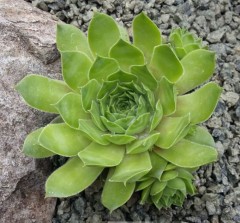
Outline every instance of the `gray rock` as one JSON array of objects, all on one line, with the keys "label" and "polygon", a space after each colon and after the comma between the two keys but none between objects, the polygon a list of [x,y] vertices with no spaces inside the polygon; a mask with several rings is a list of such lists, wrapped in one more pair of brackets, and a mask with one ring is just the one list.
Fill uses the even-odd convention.
[{"label": "gray rock", "polygon": [[83,215],[86,205],[86,203],[82,197],[77,198],[74,202],[73,205],[76,211],[81,215]]},{"label": "gray rock", "polygon": [[225,14],[225,22],[226,24],[230,24],[232,20],[233,12],[231,11],[227,11]]},{"label": "gray rock", "polygon": [[223,100],[224,100],[229,104],[227,105],[231,106],[235,105],[238,101],[240,96],[238,96],[240,95],[234,92],[228,92],[224,95],[222,95]]},{"label": "gray rock", "polygon": [[1,64],[0,73],[1,78],[0,85],[0,126],[1,132],[0,149],[0,158],[1,162],[0,171],[0,222],[50,222],[55,208],[56,199],[44,199],[44,185],[46,176],[50,174],[51,166],[48,160],[36,161],[23,155],[21,149],[26,135],[33,130],[43,125],[50,120],[53,116],[32,109],[25,105],[13,87],[28,73],[39,73],[45,75],[50,74],[50,76],[58,77],[60,63],[56,61],[59,57],[55,45],[55,29],[56,23],[51,19],[51,15],[33,7],[22,0],[17,1],[13,0],[2,0],[0,3],[0,60]]},{"label": "gray rock", "polygon": [[215,43],[220,42],[220,41],[225,33],[225,29],[220,29],[216,30],[208,34],[207,39],[210,43]]},{"label": "gray rock", "polygon": [[46,3],[44,1],[38,0],[36,0],[32,2],[33,6],[35,6],[42,10],[47,12],[48,11],[48,7]]},{"label": "gray rock", "polygon": [[176,1],[174,0],[165,0],[164,3],[170,6]]},{"label": "gray rock", "polygon": [[240,118],[240,106],[238,106],[235,111],[237,117]]},{"label": "gray rock", "polygon": [[234,32],[229,32],[231,33],[227,32],[226,35],[226,39],[228,42],[233,44],[237,42],[236,35]]}]

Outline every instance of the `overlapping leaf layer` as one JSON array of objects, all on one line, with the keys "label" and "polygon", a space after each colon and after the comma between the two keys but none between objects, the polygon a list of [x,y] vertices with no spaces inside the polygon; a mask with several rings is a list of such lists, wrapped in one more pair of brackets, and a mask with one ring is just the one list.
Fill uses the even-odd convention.
[{"label": "overlapping leaf layer", "polygon": [[198,86],[210,78],[214,71],[215,61],[214,53],[202,47],[201,41],[185,30],[177,29],[171,33],[169,43],[163,43],[160,31],[154,23],[143,13],[139,14],[133,21],[133,43],[130,42],[126,30],[105,14],[96,13],[90,23],[87,37],[78,29],[70,25],[59,24],[57,28],[57,47],[61,54],[63,81],[55,80],[34,74],[26,76],[16,87],[26,102],[31,106],[42,111],[59,114],[58,120],[29,134],[25,141],[23,150],[26,155],[38,158],[48,157],[56,154],[70,158],[65,164],[50,175],[46,183],[46,197],[66,197],[79,193],[94,182],[105,168],[109,171],[104,186],[102,196],[102,203],[111,211],[123,205],[131,196],[134,191],[142,191],[141,204],[147,201],[154,203],[158,208],[169,207],[173,204],[181,206],[187,194],[193,195],[195,191],[193,183],[192,171],[201,166],[216,160],[217,154],[212,137],[205,128],[196,126],[210,117],[218,101],[221,91],[220,87],[214,83],[207,83],[197,90],[193,90]]}]

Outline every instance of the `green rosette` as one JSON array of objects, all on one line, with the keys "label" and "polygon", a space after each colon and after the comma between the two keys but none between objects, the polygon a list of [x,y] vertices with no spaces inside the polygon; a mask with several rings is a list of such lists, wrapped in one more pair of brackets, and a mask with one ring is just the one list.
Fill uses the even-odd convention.
[{"label": "green rosette", "polygon": [[[61,56],[63,80],[56,80],[34,74],[28,75],[17,84],[16,88],[28,105],[45,112],[58,114],[58,121],[36,130],[28,135],[25,141],[23,151],[27,155],[36,158],[45,158],[56,154],[70,158],[65,164],[50,175],[46,183],[46,197],[65,197],[74,195],[82,191],[94,182],[105,168],[109,171],[103,190],[102,203],[111,211],[123,205],[131,196],[135,189],[139,190],[139,183],[154,181],[144,189],[153,187],[155,181],[162,183],[162,178],[150,178],[156,168],[152,156],[156,156],[169,166],[174,166],[176,172],[199,167],[217,160],[217,154],[212,137],[207,130],[197,125],[210,117],[216,106],[222,89],[217,84],[210,82],[195,90],[194,89],[210,78],[214,71],[215,61],[214,53],[201,47],[200,41],[184,30],[176,30],[171,34],[169,43],[163,43],[160,31],[154,23],[143,13],[136,16],[133,22],[133,42],[130,42],[126,30],[115,22],[110,16],[100,13],[95,13],[90,23],[87,36],[74,26],[63,24],[57,25],[57,46]],[[181,177],[177,177],[168,183],[157,203],[152,199],[145,199],[153,202],[159,208],[182,203],[188,190],[179,192],[176,185],[180,184],[189,187]],[[177,46],[184,50],[185,54],[180,57]],[[177,193],[171,194],[169,189],[175,185]],[[167,172],[166,167],[162,167],[164,172]]]}]

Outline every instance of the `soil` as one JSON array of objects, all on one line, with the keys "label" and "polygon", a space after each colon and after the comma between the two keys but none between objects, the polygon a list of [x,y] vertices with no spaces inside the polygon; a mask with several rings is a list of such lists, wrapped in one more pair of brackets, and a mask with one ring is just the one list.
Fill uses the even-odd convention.
[{"label": "soil", "polygon": [[152,205],[142,205],[138,204],[139,197],[137,193],[123,206],[110,214],[108,210],[102,206],[100,200],[102,187],[101,182],[97,181],[93,185],[77,196],[65,199],[59,199],[56,208],[56,213],[52,221],[53,223],[102,222],[121,221],[175,223],[181,222],[208,223],[235,223],[240,222],[240,184],[239,180],[240,166],[240,102],[239,98],[240,86],[240,0],[235,0],[140,0],[66,0],[35,0],[30,2],[37,7],[52,14],[53,18],[78,26],[81,30],[86,31],[94,11],[104,12],[110,15],[130,30],[133,17],[144,10],[162,31],[163,36],[167,36],[173,27],[184,27],[202,37],[205,44],[217,54],[217,66],[212,80],[224,88],[221,98],[213,115],[204,125],[208,128],[215,140],[219,156],[218,162],[205,166],[198,170],[195,176],[195,182],[198,192],[195,196],[187,198],[183,207],[175,207],[165,210],[158,210]]}]

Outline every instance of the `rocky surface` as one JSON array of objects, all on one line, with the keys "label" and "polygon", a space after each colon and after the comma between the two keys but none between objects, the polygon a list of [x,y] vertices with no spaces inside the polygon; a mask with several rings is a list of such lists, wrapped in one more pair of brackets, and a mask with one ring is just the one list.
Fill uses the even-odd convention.
[{"label": "rocky surface", "polygon": [[217,223],[233,223],[240,222],[240,185],[239,181],[240,163],[240,103],[239,99],[240,87],[240,0],[205,0],[201,1],[196,0],[95,0],[35,0],[30,2],[35,6],[66,22],[77,26],[86,31],[91,18],[95,10],[107,13],[115,18],[119,22],[130,28],[133,17],[141,11],[145,11],[161,30],[165,37],[172,28],[177,26],[184,27],[202,37],[205,42],[217,55],[217,65],[215,75],[212,80],[220,84],[224,89],[219,103],[215,112],[210,120],[205,123],[215,139],[220,161],[202,168],[196,173],[196,185],[199,193],[193,197],[188,197],[182,208],[173,207],[167,210],[158,210],[150,205],[140,206],[137,201],[139,195],[135,194],[127,204],[110,214],[100,203],[101,184],[97,182],[78,196],[72,198],[59,200],[55,215],[52,222],[57,223],[74,222],[96,222],[119,221],[147,221],[168,223],[172,222]]},{"label": "rocky surface", "polygon": [[44,183],[52,168],[51,163],[47,160],[36,161],[23,155],[21,151],[23,142],[27,134],[33,130],[43,125],[51,120],[52,116],[34,110],[25,105],[13,87],[28,73],[38,73],[57,77],[60,69],[59,58],[55,45],[55,21],[51,19],[51,15],[33,7],[24,1],[6,0],[1,0],[0,5],[0,98],[0,182],[0,222],[19,223],[41,222],[46,223],[51,221],[56,202],[56,199],[44,199]]}]

